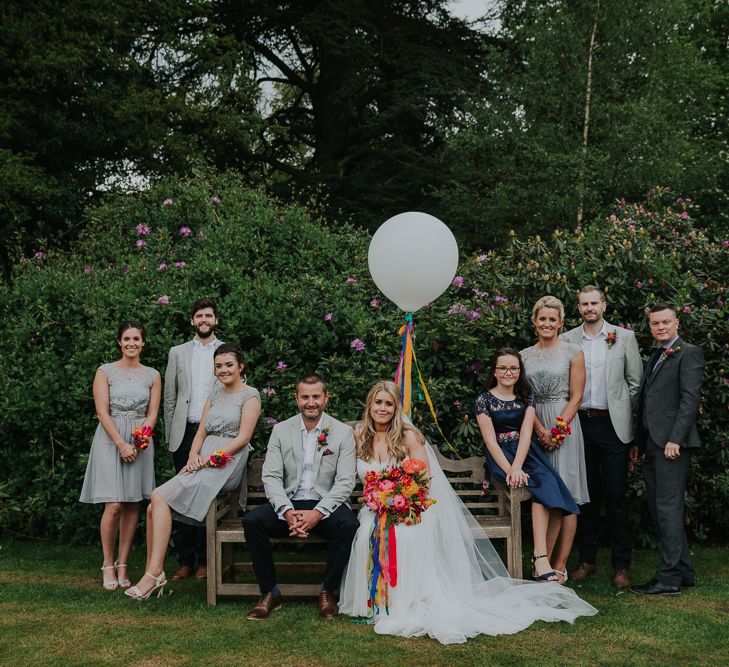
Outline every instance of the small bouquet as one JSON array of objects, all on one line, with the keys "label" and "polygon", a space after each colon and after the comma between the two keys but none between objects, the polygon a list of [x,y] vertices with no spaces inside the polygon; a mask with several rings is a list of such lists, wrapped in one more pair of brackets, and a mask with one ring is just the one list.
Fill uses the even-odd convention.
[{"label": "small bouquet", "polygon": [[366,474],[362,501],[376,516],[370,538],[370,556],[368,560],[368,571],[370,586],[368,605],[374,611],[383,606],[388,613],[389,587],[397,586],[397,553],[395,528],[396,524],[413,525],[420,522],[422,513],[437,501],[428,497],[428,478],[426,472],[427,468],[425,463],[417,459],[407,459],[401,465],[386,468],[379,473],[371,471]]},{"label": "small bouquet", "polygon": [[607,333],[606,339],[607,349],[611,349],[614,344],[616,343],[617,339],[617,333],[614,331],[610,331],[612,332]]},{"label": "small bouquet", "polygon": [[209,460],[203,465],[203,468],[223,468],[233,457],[231,454],[225,453],[221,450],[217,450],[209,456]]},{"label": "small bouquet", "polygon": [[153,431],[149,424],[133,429],[132,434],[133,445],[138,449],[143,451],[148,448],[150,441],[153,436]]},{"label": "small bouquet", "polygon": [[568,421],[561,416],[558,416],[555,421],[555,425],[551,428],[550,433],[551,435],[550,440],[553,445],[549,448],[553,450],[558,449],[562,444],[566,437],[572,433],[572,431]]}]

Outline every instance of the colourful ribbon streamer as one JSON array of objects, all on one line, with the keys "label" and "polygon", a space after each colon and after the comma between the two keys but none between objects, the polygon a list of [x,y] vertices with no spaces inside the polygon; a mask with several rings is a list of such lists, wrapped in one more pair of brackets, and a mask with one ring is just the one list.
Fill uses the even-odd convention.
[{"label": "colourful ribbon streamer", "polygon": [[441,429],[434,406],[430,397],[419,367],[415,350],[415,339],[413,317],[412,313],[406,313],[404,323],[398,332],[402,338],[401,353],[394,380],[401,390],[401,401],[405,415],[409,417],[411,409],[412,381],[412,367],[414,363],[417,373],[418,383],[432,415],[436,426],[445,443],[458,459],[462,458],[448,440]]}]

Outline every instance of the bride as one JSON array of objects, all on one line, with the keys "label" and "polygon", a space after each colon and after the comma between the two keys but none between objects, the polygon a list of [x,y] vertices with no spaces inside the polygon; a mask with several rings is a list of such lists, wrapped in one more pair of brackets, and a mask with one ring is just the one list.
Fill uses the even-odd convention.
[{"label": "bride", "polygon": [[576,617],[596,614],[597,610],[579,598],[572,590],[552,582],[540,583],[511,579],[485,533],[454,492],[437,462],[433,450],[418,430],[406,421],[399,402],[399,389],[393,382],[379,381],[368,393],[361,424],[356,431],[358,475],[362,481],[368,471],[380,471],[411,457],[426,462],[431,479],[429,496],[437,502],[423,512],[421,523],[396,526],[397,559],[397,584],[389,590],[388,609],[368,605],[370,594],[369,574],[370,540],[375,514],[364,505],[360,511],[358,529],[342,584],[339,606],[342,614],[369,618],[377,633],[408,637],[427,635],[444,644],[461,643],[478,634],[494,635],[515,633],[526,628],[536,620],[573,622]]}]

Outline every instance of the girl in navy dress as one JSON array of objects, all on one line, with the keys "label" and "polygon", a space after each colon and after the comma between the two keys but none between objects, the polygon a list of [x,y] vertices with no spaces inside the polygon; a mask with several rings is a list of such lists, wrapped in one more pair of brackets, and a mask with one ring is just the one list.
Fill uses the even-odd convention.
[{"label": "girl in navy dress", "polygon": [[579,510],[572,496],[559,475],[546,458],[533,436],[533,427],[535,416],[534,400],[519,352],[511,348],[503,348],[497,352],[493,362],[487,391],[479,395],[476,401],[477,420],[486,446],[486,455],[492,475],[512,488],[527,487],[532,495],[532,517],[534,552],[532,559],[534,580],[564,582],[564,573],[552,569],[550,557],[559,533],[562,516],[566,514],[578,514]]}]

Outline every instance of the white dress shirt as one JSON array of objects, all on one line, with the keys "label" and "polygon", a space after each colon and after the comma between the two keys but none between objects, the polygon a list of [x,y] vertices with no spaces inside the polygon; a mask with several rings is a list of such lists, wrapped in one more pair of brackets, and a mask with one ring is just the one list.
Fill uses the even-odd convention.
[{"label": "white dress shirt", "polygon": [[587,334],[583,323],[582,332],[581,347],[585,357],[586,379],[582,400],[581,409],[608,410],[608,405],[606,383],[606,368],[607,356],[610,352],[607,343],[607,327],[603,320],[603,325],[598,334],[592,337]]},{"label": "white dress shirt", "polygon": [[[292,500],[321,500],[321,496],[314,488],[315,479],[314,468],[314,463],[317,450],[317,443],[318,437],[322,430],[323,415],[317,425],[311,431],[307,431],[303,418],[300,417],[302,474],[299,486],[292,496]],[[276,513],[282,520],[286,512],[294,507],[289,505],[281,508]],[[315,507],[325,518],[329,516],[329,512],[325,508]]]},{"label": "white dress shirt", "polygon": [[203,343],[197,338],[193,338],[193,346],[191,364],[190,393],[188,406],[187,421],[194,423],[200,422],[205,403],[209,396],[214,379],[214,354],[215,348],[214,343],[216,339],[213,335],[207,343]]}]

